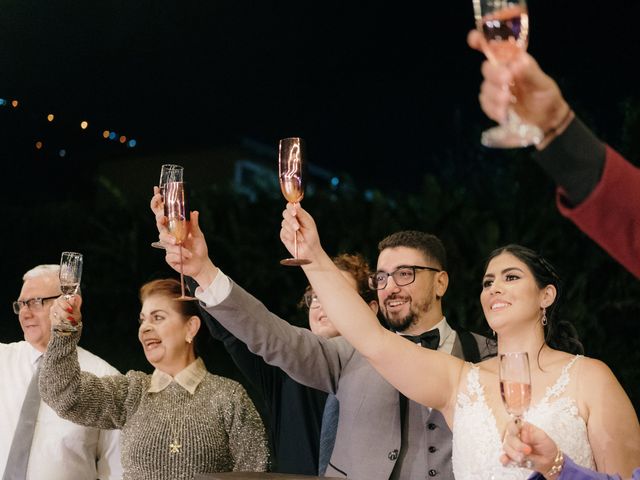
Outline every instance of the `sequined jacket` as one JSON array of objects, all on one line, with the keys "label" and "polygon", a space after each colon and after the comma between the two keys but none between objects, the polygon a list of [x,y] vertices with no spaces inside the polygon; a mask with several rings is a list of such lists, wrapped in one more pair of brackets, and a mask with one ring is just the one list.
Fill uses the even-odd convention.
[{"label": "sequined jacket", "polygon": [[193,394],[174,381],[158,392],[149,392],[152,375],[130,370],[126,375],[114,375],[100,378],[80,370],[75,353],[79,333],[64,337],[53,334],[43,361],[40,379],[41,396],[60,416],[78,424],[106,429],[121,428],[123,479],[156,480],[193,479],[196,474],[220,471],[265,471],[268,463],[268,454],[263,425],[254,407],[242,386],[234,381],[205,372]]}]

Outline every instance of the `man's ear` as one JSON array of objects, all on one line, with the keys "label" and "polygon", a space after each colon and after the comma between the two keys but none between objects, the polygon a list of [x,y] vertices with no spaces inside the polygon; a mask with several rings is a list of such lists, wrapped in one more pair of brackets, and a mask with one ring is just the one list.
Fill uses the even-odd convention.
[{"label": "man's ear", "polygon": [[379,304],[377,300],[373,300],[368,303],[368,304],[372,311],[377,315],[379,311]]},{"label": "man's ear", "polygon": [[449,279],[447,271],[436,272],[434,280],[435,284],[435,292],[438,298],[442,298],[446,292],[448,287]]}]

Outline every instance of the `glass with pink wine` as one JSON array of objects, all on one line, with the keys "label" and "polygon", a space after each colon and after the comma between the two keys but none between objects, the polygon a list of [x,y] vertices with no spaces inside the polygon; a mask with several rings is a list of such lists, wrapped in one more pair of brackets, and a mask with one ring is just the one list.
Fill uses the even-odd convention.
[{"label": "glass with pink wine", "polygon": [[[171,182],[183,182],[183,168],[181,165],[173,164],[162,164],[159,182],[158,187],[162,196],[164,202],[164,191],[166,183]],[[164,245],[160,241],[155,241],[151,243],[152,247],[160,249],[165,249]]]},{"label": "glass with pink wine", "polygon": [[[280,140],[279,145],[279,180],[282,193],[287,201],[295,204],[300,202],[304,198],[303,179],[303,169],[304,143],[300,137],[292,137]],[[297,239],[297,231],[294,235],[294,254],[293,258],[287,258],[280,261],[281,265],[292,266],[298,266],[312,263],[307,259],[298,258]]]},{"label": "glass with pink wine", "polygon": [[[529,33],[529,19],[526,0],[472,0],[473,4],[477,29],[482,33],[485,40],[482,50],[490,62],[497,64],[507,64],[523,51],[527,49]],[[534,125],[524,123],[517,114],[512,106],[508,109],[506,118],[500,125],[489,129],[482,133],[481,142],[484,146],[496,148],[518,148],[538,144],[544,136],[540,128]]]},{"label": "glass with pink wine", "polygon": [[183,265],[182,246],[188,235],[189,231],[188,217],[187,196],[185,188],[185,183],[182,181],[169,181],[164,186],[164,213],[167,220],[167,230],[174,236],[179,247],[181,296],[176,299],[186,301],[195,300],[195,297],[186,296],[184,282]]},{"label": "glass with pink wine", "polygon": [[[507,412],[515,419],[516,423],[521,423],[524,413],[528,410],[531,400],[531,381],[529,360],[527,352],[511,352],[507,353],[499,354],[499,370],[500,390],[503,403]],[[526,460],[520,464],[514,464],[511,466],[518,466],[530,468],[530,462]]]}]

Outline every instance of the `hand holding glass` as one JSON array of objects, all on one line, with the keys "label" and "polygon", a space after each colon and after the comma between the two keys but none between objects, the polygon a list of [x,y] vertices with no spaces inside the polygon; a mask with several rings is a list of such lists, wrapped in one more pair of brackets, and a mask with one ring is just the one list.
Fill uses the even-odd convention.
[{"label": "hand holding glass", "polygon": [[[165,197],[164,189],[165,185],[169,182],[183,182],[183,167],[179,165],[175,164],[164,164],[161,168],[161,172],[158,186],[164,202],[164,195]],[[160,241],[155,241],[151,243],[152,247],[160,249],[164,249],[164,245]]]},{"label": "hand holding glass", "polygon": [[[67,300],[78,293],[81,280],[83,263],[83,255],[75,252],[63,252],[61,256],[59,277],[61,290]],[[54,326],[54,330],[61,332],[74,332],[78,331],[77,326],[71,324],[70,322],[63,318],[60,323]]]},{"label": "hand holding glass", "polygon": [[[292,203],[299,203],[304,196],[303,181],[302,175],[303,167],[303,142],[301,138],[295,137],[280,140],[279,145],[279,180],[282,193],[286,200]],[[298,258],[297,247],[297,233],[294,233],[294,257],[281,260],[280,263],[287,266],[298,266],[311,263],[311,260]]]},{"label": "hand holding glass", "polygon": [[[510,415],[515,418],[516,424],[521,424],[523,415],[530,406],[531,396],[531,384],[529,360],[527,352],[513,352],[499,355],[499,369],[500,389],[501,395],[505,408]],[[526,460],[521,464],[515,465],[530,468],[530,462]]]},{"label": "hand holding glass", "polygon": [[[529,19],[525,0],[472,0],[474,9],[477,28],[483,35],[486,41],[483,50],[489,61],[495,64],[507,64],[527,48],[529,29]],[[483,132],[481,138],[481,142],[484,146],[498,148],[516,148],[539,144],[545,134],[536,126],[523,123],[512,107],[508,109],[506,120],[499,125]]]}]

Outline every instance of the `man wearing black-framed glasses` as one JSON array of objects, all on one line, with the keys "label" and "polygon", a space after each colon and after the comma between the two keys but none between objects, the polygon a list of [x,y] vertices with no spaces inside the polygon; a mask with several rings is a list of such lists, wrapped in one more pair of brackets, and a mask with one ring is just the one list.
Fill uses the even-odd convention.
[{"label": "man wearing black-framed glasses", "polygon": [[[54,300],[61,295],[58,265],[40,265],[25,273],[19,298],[11,304],[24,333],[24,341],[9,343],[0,343],[0,435],[0,476],[3,480],[18,478],[28,480],[44,478],[55,480],[69,479],[92,480],[120,479],[123,474],[120,461],[119,430],[108,431],[80,426],[59,417],[40,399],[38,385],[39,365],[48,345],[51,334],[50,310]],[[79,347],[78,358],[82,369],[100,376],[118,373],[116,369],[100,358]]]},{"label": "man wearing black-framed glasses", "polygon": [[[434,235],[419,231],[399,231],[388,236],[378,244],[379,254],[376,271],[369,278],[369,287],[377,291],[381,314],[391,329],[424,347],[435,349],[475,362],[494,353],[486,338],[459,328],[453,329],[444,316],[442,302],[449,283],[446,252],[442,242]],[[398,460],[395,465],[392,478],[415,478],[418,472],[427,472],[428,477],[453,478],[451,463],[451,444],[452,434],[440,412],[427,408],[400,396],[399,404],[400,418],[397,435],[401,438]],[[425,378],[416,380],[428,381],[428,373],[425,371]]]}]

